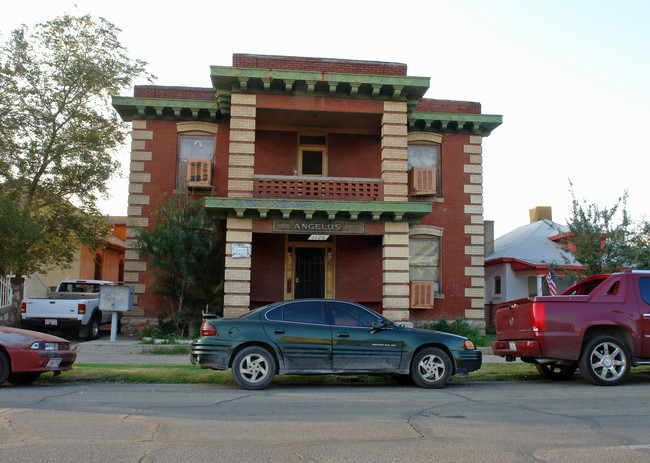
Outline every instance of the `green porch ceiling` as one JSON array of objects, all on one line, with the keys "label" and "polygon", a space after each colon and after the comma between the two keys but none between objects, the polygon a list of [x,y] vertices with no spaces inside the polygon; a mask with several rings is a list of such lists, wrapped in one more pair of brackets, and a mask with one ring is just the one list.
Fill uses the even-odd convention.
[{"label": "green porch ceiling", "polygon": [[227,198],[211,197],[204,200],[204,208],[212,215],[221,219],[230,217],[235,218],[281,220],[330,220],[372,222],[401,222],[418,223],[421,219],[432,211],[432,202],[396,202],[374,201],[338,201],[316,200],[294,200],[251,198]]}]

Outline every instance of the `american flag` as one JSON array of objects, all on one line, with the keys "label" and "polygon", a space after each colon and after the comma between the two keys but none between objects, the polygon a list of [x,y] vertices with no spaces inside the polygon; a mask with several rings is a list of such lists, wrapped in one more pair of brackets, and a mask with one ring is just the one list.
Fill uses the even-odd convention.
[{"label": "american flag", "polygon": [[557,289],[555,279],[555,274],[553,265],[551,265],[549,271],[546,275],[545,278],[548,286],[549,292],[549,294],[553,296],[557,295]]}]

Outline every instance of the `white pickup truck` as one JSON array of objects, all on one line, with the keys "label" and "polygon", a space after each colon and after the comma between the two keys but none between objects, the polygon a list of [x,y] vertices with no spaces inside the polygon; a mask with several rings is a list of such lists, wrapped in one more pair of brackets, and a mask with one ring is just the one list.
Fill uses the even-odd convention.
[{"label": "white pickup truck", "polygon": [[28,298],[23,300],[21,307],[21,318],[23,327],[46,329],[78,329],[80,338],[95,339],[98,334],[100,324],[109,323],[111,319],[111,312],[104,312],[99,310],[100,287],[106,285],[114,285],[114,282],[98,280],[64,280],[59,283],[56,291],[49,293],[47,298]]}]

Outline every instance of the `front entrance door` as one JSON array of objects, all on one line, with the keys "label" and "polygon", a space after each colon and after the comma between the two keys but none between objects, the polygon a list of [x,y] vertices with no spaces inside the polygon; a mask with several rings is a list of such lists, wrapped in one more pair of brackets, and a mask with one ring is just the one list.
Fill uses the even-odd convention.
[{"label": "front entrance door", "polygon": [[309,248],[297,247],[295,251],[295,287],[294,298],[298,299],[303,298],[325,298],[325,248]]},{"label": "front entrance door", "polygon": [[334,299],[335,295],[334,283],[335,279],[335,244],[331,238],[325,242],[311,242],[301,235],[289,235],[287,241],[285,267],[285,300],[312,298]]}]

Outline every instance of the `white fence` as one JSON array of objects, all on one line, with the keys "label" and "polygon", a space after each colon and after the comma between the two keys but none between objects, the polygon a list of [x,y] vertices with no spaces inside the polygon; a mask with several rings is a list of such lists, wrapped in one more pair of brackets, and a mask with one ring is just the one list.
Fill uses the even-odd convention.
[{"label": "white fence", "polygon": [[0,276],[0,308],[4,308],[10,306],[12,302],[12,298],[13,294],[11,283],[11,277],[7,276]]}]

